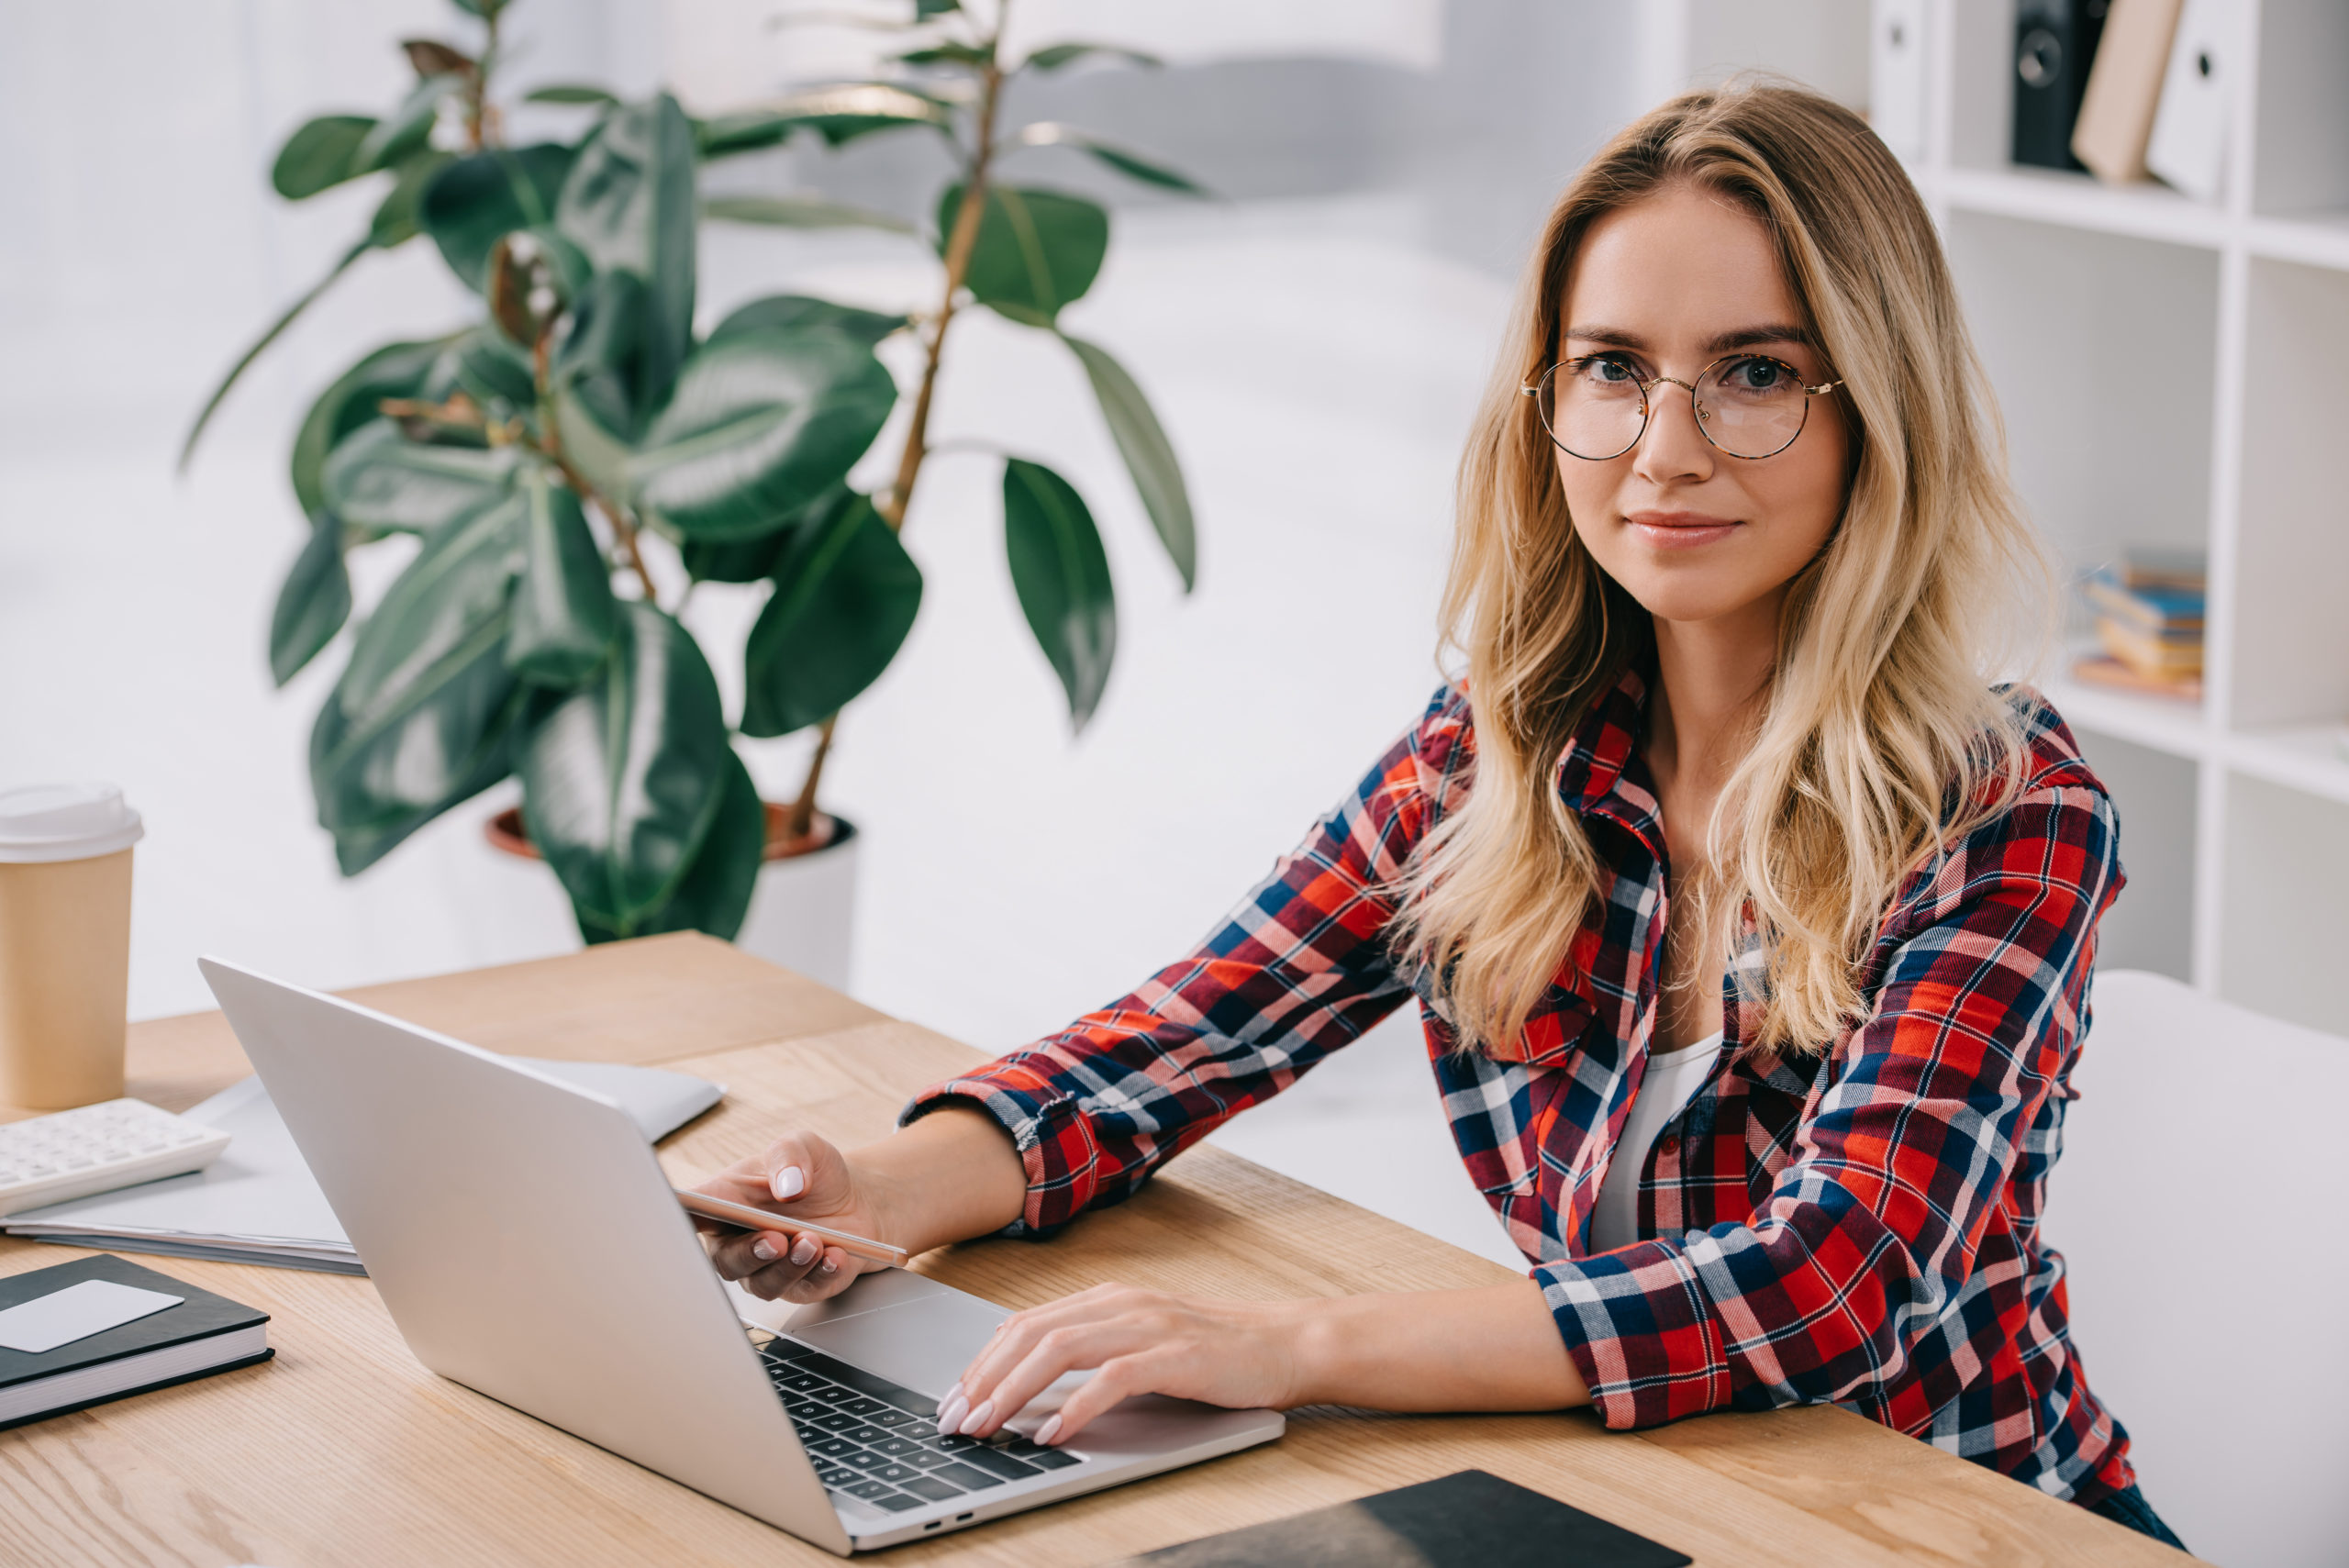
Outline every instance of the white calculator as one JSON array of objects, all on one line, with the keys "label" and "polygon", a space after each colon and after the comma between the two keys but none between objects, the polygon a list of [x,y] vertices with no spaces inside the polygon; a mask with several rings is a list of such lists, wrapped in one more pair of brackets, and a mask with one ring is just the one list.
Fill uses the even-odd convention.
[{"label": "white calculator", "polygon": [[206,1168],[228,1144],[231,1136],[133,1098],[122,1098],[0,1125],[0,1216]]}]

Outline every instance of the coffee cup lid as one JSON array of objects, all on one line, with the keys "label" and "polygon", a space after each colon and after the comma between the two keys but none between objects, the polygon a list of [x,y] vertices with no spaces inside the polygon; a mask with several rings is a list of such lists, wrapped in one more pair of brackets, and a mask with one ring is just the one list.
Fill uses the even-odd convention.
[{"label": "coffee cup lid", "polygon": [[124,802],[120,790],[112,784],[94,782],[30,785],[0,791],[0,862],[39,862],[93,858],[125,849],[144,836],[140,815]]}]

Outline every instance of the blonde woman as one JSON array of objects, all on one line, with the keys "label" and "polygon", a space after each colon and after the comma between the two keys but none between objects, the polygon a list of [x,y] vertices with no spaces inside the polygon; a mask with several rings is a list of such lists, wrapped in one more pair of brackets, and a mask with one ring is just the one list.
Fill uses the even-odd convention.
[{"label": "blonde woman", "polygon": [[1418,997],[1434,1074],[1467,1169],[1531,1264],[1529,1279],[1484,1289],[1260,1304],[1105,1287],[1015,1316],[948,1399],[941,1428],[989,1435],[1065,1371],[1099,1369],[1037,1438],[1064,1443],[1118,1399],[1152,1390],[1237,1407],[1331,1404],[1419,1411],[1593,1407],[1617,1429],[1717,1411],[1832,1401],[2166,1540],[2135,1487],[2123,1431],[2089,1390],[2066,1332],[2062,1264],[2038,1229],[2082,1033],[2097,920],[2121,884],[2113,807],[2056,715],[2028,691],[1994,689],[1996,613],[2048,581],[2007,484],[1987,395],[1933,228],[1898,164],[1856,116],[1808,93],[1764,85],[1687,95],[1633,125],[1582,171],[1553,211],[1461,468],[1448,636],[1466,665],[1361,783],[1198,949],[1107,1009],[915,1100],[894,1136],[852,1153],[797,1134],[712,1185],[779,1214],[775,1233],[721,1243],[718,1268],[766,1297],[819,1299],[862,1265],[789,1224],[824,1220],[918,1250],[995,1231],[1038,1237],[1133,1193],[1159,1165]]}]

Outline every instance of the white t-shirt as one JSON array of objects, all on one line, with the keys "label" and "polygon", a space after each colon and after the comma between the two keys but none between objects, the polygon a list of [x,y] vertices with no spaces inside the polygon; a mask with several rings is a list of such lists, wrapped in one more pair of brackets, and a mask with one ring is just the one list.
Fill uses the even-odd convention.
[{"label": "white t-shirt", "polygon": [[1720,1032],[1677,1051],[1650,1055],[1644,1077],[1629,1111],[1620,1142],[1602,1184],[1593,1217],[1591,1251],[1611,1251],[1641,1240],[1638,1229],[1639,1183],[1652,1146],[1660,1129],[1679,1114],[1709,1078],[1725,1038]]}]

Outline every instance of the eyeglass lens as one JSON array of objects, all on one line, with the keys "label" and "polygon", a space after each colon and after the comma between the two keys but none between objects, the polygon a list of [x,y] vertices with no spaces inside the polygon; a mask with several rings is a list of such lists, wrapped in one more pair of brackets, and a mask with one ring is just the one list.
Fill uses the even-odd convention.
[{"label": "eyeglass lens", "polygon": [[[1536,401],[1542,422],[1555,443],[1571,455],[1591,460],[1614,459],[1633,448],[1642,436],[1653,398],[1643,389],[1636,368],[1619,356],[1600,355],[1558,362],[1542,379]],[[1761,459],[1783,450],[1801,433],[1809,400],[1794,368],[1765,356],[1737,356],[1716,362],[1701,374],[1692,395],[1700,429],[1715,447],[1733,456]]]}]

